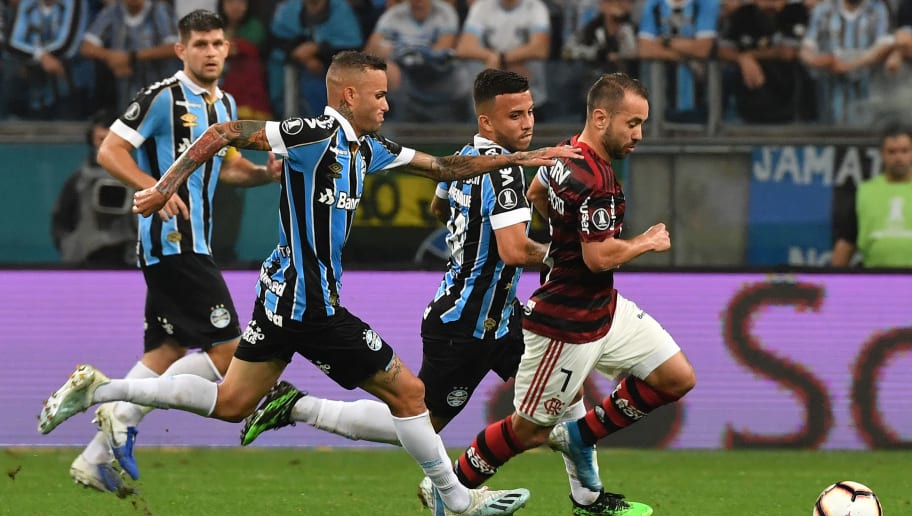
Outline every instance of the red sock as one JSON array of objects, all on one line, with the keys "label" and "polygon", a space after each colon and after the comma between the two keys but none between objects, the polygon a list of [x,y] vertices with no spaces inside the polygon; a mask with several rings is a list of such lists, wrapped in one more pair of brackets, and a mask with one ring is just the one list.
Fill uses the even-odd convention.
[{"label": "red sock", "polygon": [[585,443],[590,445],[602,438],[632,424],[660,406],[675,401],[676,397],[657,391],[641,380],[633,376],[628,376],[619,383],[611,395],[603,400],[600,405],[590,409],[582,419],[578,420],[581,434]]},{"label": "red sock", "polygon": [[479,486],[496,473],[497,469],[511,458],[523,451],[517,442],[512,425],[511,415],[490,425],[477,435],[467,450],[458,459],[455,469],[456,474],[462,484],[470,488],[475,488]]}]

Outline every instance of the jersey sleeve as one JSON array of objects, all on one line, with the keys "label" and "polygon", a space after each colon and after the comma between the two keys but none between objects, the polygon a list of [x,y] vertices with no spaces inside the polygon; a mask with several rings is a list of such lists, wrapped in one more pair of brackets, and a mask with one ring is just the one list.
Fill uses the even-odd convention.
[{"label": "jersey sleeve", "polygon": [[162,127],[170,127],[171,104],[169,98],[171,92],[167,89],[157,89],[152,91],[145,89],[140,91],[115,122],[111,125],[111,131],[130,142],[134,148],[139,148],[146,140],[159,132]]},{"label": "jersey sleeve", "polygon": [[575,214],[576,230],[581,242],[597,242],[618,237],[621,231],[622,225],[618,223],[619,219],[617,210],[623,205],[623,200],[610,192],[594,189],[589,185],[580,181],[575,177],[569,176],[567,187],[562,190],[566,192],[573,192],[571,198],[573,202],[566,203],[569,211]]},{"label": "jersey sleeve", "polygon": [[315,118],[307,118],[293,117],[280,122],[272,121],[266,122],[265,129],[268,141],[273,152],[284,157],[289,157],[289,150],[295,147],[310,144],[331,138],[334,133],[334,119],[326,115]]},{"label": "jersey sleeve", "polygon": [[441,182],[436,185],[435,194],[437,198],[444,199],[448,198],[449,182]]},{"label": "jersey sleeve", "polygon": [[486,182],[490,184],[489,192],[483,205],[490,219],[492,229],[496,230],[516,224],[531,221],[531,213],[525,195],[525,181],[522,166],[512,166],[489,173]]},{"label": "jersey sleeve", "polygon": [[367,165],[367,172],[368,174],[405,165],[411,162],[415,155],[415,150],[401,145],[380,135],[374,134],[364,139],[364,145],[369,145],[371,150],[369,163]]}]

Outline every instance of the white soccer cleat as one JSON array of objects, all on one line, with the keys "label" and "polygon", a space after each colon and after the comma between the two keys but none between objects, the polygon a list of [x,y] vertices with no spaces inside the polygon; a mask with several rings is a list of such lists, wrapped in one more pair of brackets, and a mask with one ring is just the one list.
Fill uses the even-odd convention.
[{"label": "white soccer cleat", "polygon": [[43,434],[48,434],[60,424],[77,413],[85,411],[93,404],[92,395],[99,386],[109,382],[109,378],[90,365],[79,365],[66,382],[46,400],[43,403],[43,407],[38,417],[39,421],[38,431]]},{"label": "white soccer cleat", "polygon": [[80,454],[71,465],[69,473],[76,483],[101,491],[105,491],[117,493],[123,489],[124,485],[120,476],[114,468],[111,463],[93,464],[88,461]]},{"label": "white soccer cleat", "polygon": [[105,437],[116,459],[124,471],[135,481],[140,477],[134,454],[135,439],[138,432],[135,426],[129,426],[118,418],[113,411],[114,403],[104,403],[96,411],[94,421]]},{"label": "white soccer cleat", "polygon": [[508,515],[513,513],[525,506],[530,497],[530,492],[526,489],[522,488],[510,490],[490,490],[486,488],[470,489],[471,503],[465,511],[455,512],[445,508],[445,516],[485,516]]}]

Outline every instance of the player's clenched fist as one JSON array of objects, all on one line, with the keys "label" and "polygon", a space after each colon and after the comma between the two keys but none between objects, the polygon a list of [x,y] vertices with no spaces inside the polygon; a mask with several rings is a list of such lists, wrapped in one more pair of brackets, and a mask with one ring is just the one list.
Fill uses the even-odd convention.
[{"label": "player's clenched fist", "polygon": [[646,230],[643,234],[652,245],[652,250],[656,252],[664,252],[671,248],[670,235],[664,223],[659,223]]}]

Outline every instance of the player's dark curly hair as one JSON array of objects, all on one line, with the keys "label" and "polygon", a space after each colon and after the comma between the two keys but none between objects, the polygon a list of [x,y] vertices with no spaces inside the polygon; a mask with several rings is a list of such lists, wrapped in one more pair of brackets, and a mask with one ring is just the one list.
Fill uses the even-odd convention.
[{"label": "player's dark curly hair", "polygon": [[638,80],[623,73],[603,74],[589,90],[587,96],[587,116],[591,114],[595,109],[601,108],[613,113],[623,99],[626,92],[630,91],[648,101],[648,92],[646,87]]},{"label": "player's dark curly hair", "polygon": [[479,73],[474,82],[473,97],[476,106],[480,104],[491,100],[499,95],[517,93],[521,93],[529,90],[529,83],[526,78],[514,72],[494,69],[486,69]]},{"label": "player's dark curly hair", "polygon": [[219,15],[211,11],[202,9],[198,9],[189,13],[180,19],[178,23],[178,31],[182,42],[186,42],[190,39],[192,31],[201,32],[206,32],[219,29],[224,30],[225,26],[224,21]]}]

